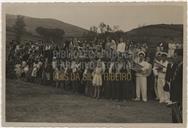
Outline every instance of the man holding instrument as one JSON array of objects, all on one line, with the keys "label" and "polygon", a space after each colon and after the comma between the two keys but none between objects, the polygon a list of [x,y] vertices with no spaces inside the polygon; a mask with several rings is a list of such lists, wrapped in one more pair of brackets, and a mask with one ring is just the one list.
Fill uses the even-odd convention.
[{"label": "man holding instrument", "polygon": [[156,57],[154,61],[153,67],[154,81],[154,89],[156,97],[156,100],[159,100],[158,88],[157,88],[158,74],[158,69],[157,71],[158,67],[158,63],[160,63],[161,57],[161,52],[157,52],[156,55]]},{"label": "man holding instrument", "polygon": [[148,73],[146,72],[148,72],[150,68],[150,64],[149,63],[145,61],[145,53],[142,51],[141,51],[137,54],[139,55],[139,59],[137,63],[137,65],[140,65],[140,68],[135,69],[136,73],[136,97],[135,101],[140,101],[140,96],[142,96],[142,100],[145,102],[147,102],[147,79]]},{"label": "man holding instrument", "polygon": [[157,69],[158,71],[158,75],[157,86],[159,98],[159,103],[169,103],[170,101],[170,93],[164,90],[164,86],[166,81],[165,80],[166,72],[168,63],[167,58],[168,54],[165,52],[161,52],[161,59],[159,63],[157,63],[158,67]]}]

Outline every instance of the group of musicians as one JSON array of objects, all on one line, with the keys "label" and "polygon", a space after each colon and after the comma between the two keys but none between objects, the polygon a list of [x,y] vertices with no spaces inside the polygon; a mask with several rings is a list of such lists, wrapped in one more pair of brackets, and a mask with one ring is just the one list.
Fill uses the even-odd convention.
[{"label": "group of musicians", "polygon": [[[14,63],[14,70],[17,77],[28,81],[39,82],[39,84],[54,84],[55,82],[56,87],[61,87],[65,91],[70,91],[99,99],[100,98],[104,98],[121,101],[128,100],[140,101],[147,102],[148,100],[148,88],[152,82],[156,98],[161,103],[165,103],[168,105],[175,105],[180,108],[177,110],[182,110],[182,100],[183,58],[183,49],[176,49],[174,52],[173,57],[170,57],[166,51],[157,51],[152,65],[149,60],[147,52],[148,48],[145,44],[140,47],[136,47],[131,43],[127,43],[122,37],[117,41],[108,38],[105,43],[106,44],[101,50],[115,52],[117,56],[113,57],[101,57],[91,58],[88,56],[84,59],[80,57],[72,58],[60,58],[53,55],[54,51],[62,51],[57,47],[53,47],[53,45],[35,44],[24,45],[22,44],[17,44],[12,47],[8,58],[10,63]],[[69,46],[65,46],[62,50],[72,49],[74,43],[72,41]],[[176,114],[173,115],[173,122],[177,121]],[[180,123],[183,120],[178,118]],[[154,81],[152,81],[151,76],[153,76]],[[87,49],[87,45],[83,46]]]}]

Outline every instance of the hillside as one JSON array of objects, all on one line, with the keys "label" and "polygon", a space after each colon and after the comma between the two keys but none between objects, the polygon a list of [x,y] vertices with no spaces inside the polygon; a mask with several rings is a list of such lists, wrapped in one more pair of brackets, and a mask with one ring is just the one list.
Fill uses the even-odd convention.
[{"label": "hillside", "polygon": [[177,42],[182,43],[183,39],[183,25],[169,24],[158,24],[156,25],[150,25],[137,28],[132,30],[125,33],[127,38],[131,40],[139,41],[144,42],[148,42],[153,44],[150,45],[153,45],[160,42],[163,42],[169,39]]},{"label": "hillside", "polygon": [[[36,36],[38,35],[36,31],[35,30],[37,27],[42,26],[40,27],[51,28],[56,28],[63,29],[65,32],[65,36],[67,37],[71,36],[75,37],[79,37],[83,35],[83,33],[85,33],[89,31],[82,28],[66,23],[63,22],[55,19],[40,18],[36,18],[28,17],[24,16],[24,21],[26,25],[26,30]],[[16,15],[8,15],[10,14],[6,15],[6,26],[10,28],[14,25],[17,17]]]},{"label": "hillside", "polygon": [[[182,43],[183,41],[183,25],[181,24],[157,24],[155,25],[149,25],[133,29],[127,32],[123,33],[123,34],[128,40],[132,40],[136,42],[143,43],[148,43],[150,46],[155,47],[158,43],[165,42],[170,39],[170,40],[174,40],[176,42]],[[83,34],[88,32],[88,30],[66,23],[54,19],[38,18],[33,18],[24,16],[24,20],[26,25],[26,29],[28,33],[22,38],[32,40],[37,39],[35,40],[40,39],[40,38],[35,29],[40,26],[42,27],[49,28],[59,28],[64,30],[65,32],[65,37],[81,37]],[[15,32],[12,32],[12,27],[15,23],[16,19],[16,15],[8,15],[6,16],[7,36],[7,41],[11,41],[15,36],[14,37]],[[112,38],[116,35],[112,34]]]}]

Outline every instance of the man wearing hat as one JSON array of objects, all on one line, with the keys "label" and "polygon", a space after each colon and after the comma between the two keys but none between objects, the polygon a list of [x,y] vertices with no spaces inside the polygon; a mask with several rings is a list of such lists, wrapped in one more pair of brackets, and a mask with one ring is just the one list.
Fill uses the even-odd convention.
[{"label": "man wearing hat", "polygon": [[169,103],[170,101],[170,93],[166,91],[164,91],[164,88],[163,90],[165,84],[165,80],[166,72],[168,64],[167,58],[168,54],[165,52],[161,52],[161,59],[159,63],[158,64],[158,70],[157,68],[158,72],[158,77],[157,86],[159,98],[159,102],[162,103]]},{"label": "man wearing hat", "polygon": [[142,51],[141,50],[138,54],[139,57],[138,60],[137,64],[140,65],[140,68],[136,70],[136,97],[135,101],[140,101],[140,96],[142,96],[142,100],[145,102],[147,102],[147,71],[149,70],[150,66],[150,64],[149,63],[145,61],[145,53]]},{"label": "man wearing hat", "polygon": [[174,63],[172,64],[170,72],[168,76],[166,76],[166,80],[170,83],[170,99],[172,102],[171,106],[172,110],[172,122],[175,123],[182,123],[182,112],[183,102],[182,104],[183,98],[182,100],[183,92],[183,49],[176,49],[175,52]]},{"label": "man wearing hat", "polygon": [[157,71],[158,67],[158,63],[160,63],[161,59],[161,52],[158,51],[156,54],[156,56],[154,60],[153,68],[154,80],[154,90],[156,98],[156,100],[159,100],[159,96],[157,88],[158,74],[158,69]]}]

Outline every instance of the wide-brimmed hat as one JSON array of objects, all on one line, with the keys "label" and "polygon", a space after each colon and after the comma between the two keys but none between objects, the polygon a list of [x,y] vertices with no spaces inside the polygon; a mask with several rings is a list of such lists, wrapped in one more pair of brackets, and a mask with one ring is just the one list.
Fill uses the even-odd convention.
[{"label": "wide-brimmed hat", "polygon": [[161,56],[162,55],[168,56],[168,53],[166,52],[161,52]]},{"label": "wide-brimmed hat", "polygon": [[161,51],[157,51],[159,52],[156,52],[156,56],[157,56],[161,55]]}]

